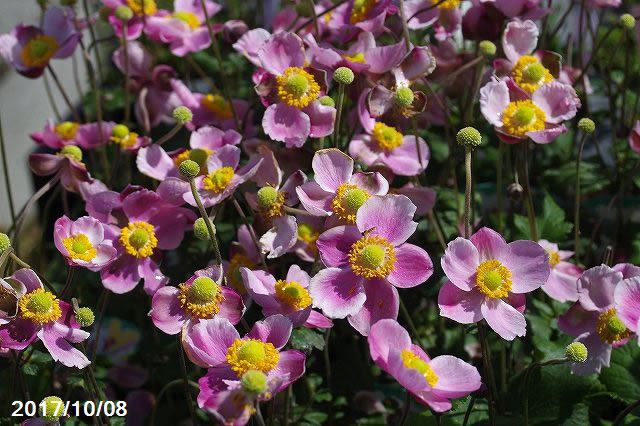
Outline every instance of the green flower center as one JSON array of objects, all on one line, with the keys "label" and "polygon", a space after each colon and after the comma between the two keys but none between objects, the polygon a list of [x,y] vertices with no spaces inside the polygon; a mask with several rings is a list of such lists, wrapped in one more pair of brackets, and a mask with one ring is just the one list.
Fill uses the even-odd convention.
[{"label": "green flower center", "polygon": [[206,150],[198,148],[194,148],[196,149],[192,149],[189,153],[189,159],[196,162],[197,163],[202,167],[205,163],[208,158],[209,155]]},{"label": "green flower center", "polygon": [[359,188],[354,188],[349,190],[348,190],[343,199],[343,206],[349,211],[357,211],[366,201],[369,197],[368,193],[363,190]]},{"label": "green flower center", "polygon": [[625,332],[627,328],[626,327],[626,326],[620,318],[616,315],[609,317],[606,324],[608,331],[612,334],[621,334]]},{"label": "green flower center", "polygon": [[47,313],[51,309],[53,305],[53,301],[49,294],[45,292],[39,292],[34,294],[30,299],[27,304],[27,308],[30,312],[38,314],[43,314]]},{"label": "green flower center", "polygon": [[287,78],[285,85],[287,91],[292,94],[296,96],[300,96],[304,95],[307,91],[309,87],[309,83],[308,79],[304,76],[300,74],[293,74]]},{"label": "green flower center", "polygon": [[363,266],[367,268],[374,269],[378,268],[382,266],[385,260],[385,254],[386,256],[385,248],[380,245],[374,244],[369,244],[364,247],[360,253],[359,259],[359,263]]},{"label": "green flower center", "polygon": [[256,370],[249,370],[242,376],[241,380],[241,384],[244,391],[251,393],[258,394],[264,392],[267,388],[267,376],[263,372]]},{"label": "green flower center", "polygon": [[523,126],[530,124],[535,118],[535,113],[534,109],[526,106],[520,106],[517,110],[514,116],[515,121],[520,125]]},{"label": "green flower center", "polygon": [[199,304],[204,304],[209,302],[214,299],[220,289],[214,280],[208,277],[203,276],[195,279],[192,284],[189,288],[189,301]]},{"label": "green flower center", "polygon": [[250,363],[259,363],[265,359],[266,355],[265,351],[264,346],[261,342],[253,340],[249,340],[240,347],[238,351],[238,358],[243,361]]},{"label": "green flower center", "polygon": [[493,269],[484,273],[484,285],[492,291],[494,291],[501,287],[503,282],[503,278],[498,270]]},{"label": "green flower center", "polygon": [[116,138],[120,139],[124,138],[128,136],[130,132],[128,127],[122,124],[118,124],[113,127],[112,132],[112,136]]},{"label": "green flower center", "polygon": [[272,206],[276,202],[278,195],[277,191],[275,188],[267,186],[260,189],[257,193],[257,198],[258,204],[261,208],[266,209]]},{"label": "green flower center", "polygon": [[87,242],[82,239],[74,239],[73,243],[72,244],[72,251],[79,254],[83,254],[93,247],[90,243],[90,241],[87,245]]},{"label": "green flower center", "polygon": [[60,154],[70,157],[74,159],[79,162],[81,162],[83,157],[83,156],[82,152],[80,148],[74,145],[66,145],[61,149]]},{"label": "green flower center", "polygon": [[524,71],[523,74],[523,79],[528,83],[536,83],[540,81],[545,75],[545,67],[541,63],[538,62],[530,64]]},{"label": "green flower center", "polygon": [[135,249],[139,250],[145,246],[148,242],[150,238],[149,233],[143,229],[137,228],[129,235],[129,242]]}]

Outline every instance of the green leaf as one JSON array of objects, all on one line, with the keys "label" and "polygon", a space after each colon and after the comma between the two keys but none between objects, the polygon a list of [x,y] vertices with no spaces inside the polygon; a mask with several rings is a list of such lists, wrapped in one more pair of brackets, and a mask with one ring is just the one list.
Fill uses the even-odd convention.
[{"label": "green leaf", "polygon": [[294,349],[297,349],[307,353],[312,351],[314,347],[319,350],[323,350],[325,345],[324,338],[321,334],[310,329],[304,328],[300,328],[293,330],[291,337],[291,344]]},{"label": "green leaf", "polygon": [[615,394],[627,402],[632,402],[636,400],[640,394],[640,349],[635,342],[631,342],[623,347],[612,350],[610,368],[603,368],[600,375],[600,381],[606,386],[607,390]]}]

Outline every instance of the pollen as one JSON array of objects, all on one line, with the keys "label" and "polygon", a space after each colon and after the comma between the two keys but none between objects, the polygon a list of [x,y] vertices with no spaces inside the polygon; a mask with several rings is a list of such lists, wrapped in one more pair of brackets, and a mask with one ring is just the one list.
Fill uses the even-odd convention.
[{"label": "pollen", "polygon": [[356,214],[359,208],[370,198],[370,194],[366,191],[353,184],[341,184],[336,191],[336,195],[332,201],[331,206],[334,213],[338,218],[354,225],[356,218]]},{"label": "pollen", "polygon": [[139,135],[134,132],[130,132],[125,135],[119,137],[113,134],[110,138],[111,141],[125,149],[134,147],[137,142]]},{"label": "pollen", "polygon": [[304,242],[309,245],[315,244],[319,236],[318,232],[314,230],[314,228],[309,225],[304,223],[299,223],[297,229],[298,239]]},{"label": "pollen", "polygon": [[373,236],[365,236],[352,245],[348,255],[349,262],[352,270],[355,274],[367,279],[380,278],[386,278],[394,269],[396,260],[394,247],[386,238],[375,235]]},{"label": "pollen", "polygon": [[346,60],[354,63],[358,63],[365,64],[366,62],[365,56],[363,52],[358,52],[352,55],[343,55],[342,57]]},{"label": "pollen", "polygon": [[225,166],[220,168],[209,174],[204,178],[203,183],[203,187],[207,190],[216,193],[220,193],[225,190],[235,175],[234,170],[232,167]]},{"label": "pollen", "polygon": [[209,156],[216,151],[210,149],[204,148],[195,148],[195,149],[183,151],[173,158],[174,165],[177,167],[184,161],[189,160],[195,161],[200,167],[200,174],[207,174],[207,167],[206,163]]},{"label": "pollen", "polygon": [[279,359],[279,353],[272,343],[264,342],[257,339],[236,339],[227,351],[226,358],[227,362],[232,370],[236,373],[238,377],[242,377],[248,370],[255,370],[267,373],[277,366]]},{"label": "pollen", "polygon": [[222,96],[218,94],[208,94],[201,99],[201,104],[215,115],[220,119],[225,120],[229,119],[233,117],[233,113],[231,104]]},{"label": "pollen", "polygon": [[528,93],[531,94],[541,86],[554,80],[554,79],[549,70],[540,63],[539,59],[534,56],[524,55],[519,58],[512,71],[512,76],[515,82],[524,90]]},{"label": "pollen", "polygon": [[247,292],[246,288],[239,270],[242,267],[246,267],[252,269],[257,265],[242,253],[236,253],[230,258],[227,270],[227,284],[242,295],[246,294]]},{"label": "pollen", "polygon": [[480,292],[491,298],[502,298],[507,297],[512,288],[511,271],[499,261],[494,259],[482,262],[478,267],[476,271],[476,284]]},{"label": "pollen", "polygon": [[93,260],[97,254],[96,250],[85,234],[79,234],[62,239],[63,245],[67,250],[71,259],[79,259],[87,262]]},{"label": "pollen", "polygon": [[561,260],[560,256],[558,251],[550,251],[548,252],[549,256],[549,264],[551,268],[553,268],[559,264]]},{"label": "pollen", "polygon": [[283,214],[283,209],[285,201],[285,194],[276,190],[275,188],[267,186],[259,189],[257,193],[257,199],[258,209],[264,219],[269,220],[279,217]]},{"label": "pollen", "polygon": [[139,258],[145,258],[151,256],[158,243],[155,233],[153,225],[143,221],[137,221],[130,223],[121,230],[120,241],[129,255]]},{"label": "pollen", "polygon": [[220,304],[224,299],[220,286],[212,279],[208,277],[197,277],[189,286],[185,283],[179,285],[179,294],[177,298],[183,310],[193,317],[200,318],[210,318],[220,312]]},{"label": "pollen", "polygon": [[19,314],[22,319],[28,320],[39,325],[47,324],[57,320],[61,315],[61,311],[58,300],[55,295],[41,288],[37,289],[24,295],[18,302],[19,310]]},{"label": "pollen", "polygon": [[311,305],[312,300],[307,290],[302,285],[297,282],[293,281],[278,280],[275,284],[275,288],[276,296],[279,301],[298,311],[306,308]]},{"label": "pollen", "polygon": [[504,124],[503,130],[508,134],[520,137],[524,137],[529,132],[534,132],[544,130],[546,117],[545,112],[530,100],[512,101],[504,110],[502,120]]},{"label": "pollen", "polygon": [[157,13],[157,6],[154,0],[126,0],[127,4],[136,15],[140,16],[147,15],[145,16],[154,15]]},{"label": "pollen", "polygon": [[436,3],[438,8],[441,9],[456,9],[460,6],[461,2],[461,0],[445,0],[441,2],[433,2]]},{"label": "pollen", "polygon": [[353,4],[350,19],[350,24],[356,24],[360,22],[365,20],[368,14],[371,10],[377,4],[377,0],[355,0]]},{"label": "pollen", "polygon": [[22,62],[29,67],[44,67],[60,48],[54,37],[46,35],[38,35],[27,42],[21,53]]},{"label": "pollen", "polygon": [[602,341],[611,344],[627,338],[632,334],[631,332],[617,315],[615,308],[611,308],[599,315],[596,327],[597,332]]},{"label": "pollen", "polygon": [[373,129],[372,134],[380,149],[386,150],[390,151],[395,149],[402,145],[403,141],[403,135],[394,127],[385,125],[384,123],[376,122]]},{"label": "pollen", "polygon": [[276,77],[277,83],[277,92],[281,101],[287,105],[300,109],[307,107],[312,102],[318,98],[320,91],[320,86],[315,80],[313,76],[302,68],[298,67],[288,67],[281,75]]},{"label": "pollen", "polygon": [[64,140],[67,141],[71,140],[75,138],[79,127],[79,123],[67,121],[57,124],[54,128],[55,133]]},{"label": "pollen", "polygon": [[416,354],[410,350],[405,349],[401,353],[401,357],[403,364],[406,368],[414,370],[420,373],[428,384],[433,388],[438,382],[439,378],[430,365]]},{"label": "pollen", "polygon": [[192,30],[196,29],[200,27],[200,21],[194,13],[190,12],[183,11],[173,12],[172,16],[173,18],[183,22]]}]

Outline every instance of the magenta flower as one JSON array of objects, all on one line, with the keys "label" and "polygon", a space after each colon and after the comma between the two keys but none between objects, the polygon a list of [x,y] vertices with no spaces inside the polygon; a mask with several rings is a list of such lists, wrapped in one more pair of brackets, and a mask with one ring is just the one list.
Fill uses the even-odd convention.
[{"label": "magenta flower", "polygon": [[533,241],[519,240],[507,244],[501,235],[489,228],[482,228],[468,239],[459,237],[449,243],[441,261],[441,265],[448,279],[439,292],[438,301],[441,315],[464,324],[475,323],[485,319],[491,328],[505,340],[512,340],[517,336],[523,337],[526,333],[526,322],[522,313],[525,307],[525,294],[538,288],[546,283],[550,273],[549,256],[543,248]]},{"label": "magenta flower", "polygon": [[321,259],[328,268],[321,271],[313,277],[309,288],[314,306],[321,308],[324,314],[331,318],[348,318],[349,323],[363,335],[367,335],[372,324],[383,318],[397,318],[399,298],[396,288],[411,288],[423,283],[432,275],[433,266],[428,254],[422,248],[406,242],[416,229],[417,223],[412,220],[416,208],[407,197],[399,195],[373,196],[357,212],[355,225],[339,226],[324,232],[317,241]]},{"label": "magenta flower", "polygon": [[[100,136],[100,128],[97,123],[80,124],[75,122],[65,121],[58,124],[54,124],[53,120],[48,120],[42,132],[34,132],[29,136],[38,144],[54,149],[60,149],[67,145],[76,145],[86,149],[91,149],[99,144]],[[111,134],[114,123],[110,122],[102,122],[102,132],[103,144],[107,143]]]},{"label": "magenta flower", "polygon": [[277,280],[269,273],[261,270],[253,271],[247,268],[240,269],[246,287],[252,299],[260,306],[265,317],[277,314],[286,315],[292,322],[294,327],[303,326],[310,328],[328,328],[332,327],[332,321],[312,309],[313,301],[308,290],[310,276],[297,265],[293,265],[289,269],[285,280]]},{"label": "magenta flower", "polygon": [[63,59],[71,57],[82,34],[75,30],[73,13],[70,8],[48,7],[44,14],[42,28],[29,25],[19,24],[7,34],[0,35],[0,55],[19,73],[29,78],[36,78],[43,74],[51,59]]},{"label": "magenta flower", "polygon": [[99,271],[113,260],[117,256],[117,251],[113,246],[113,242],[105,237],[105,232],[103,224],[99,221],[91,217],[87,216],[82,217],[74,221],[70,220],[67,216],[63,216],[56,221],[54,225],[54,242],[56,247],[65,258],[69,266],[75,266],[84,267],[92,271]]},{"label": "magenta flower", "polygon": [[82,154],[80,149],[74,146],[73,148],[77,148],[77,151],[69,149],[71,146],[67,146],[59,152],[55,154],[39,153],[30,154],[28,160],[30,168],[35,175],[40,176],[49,176],[54,175],[52,179],[59,179],[65,190],[72,192],[80,192],[80,187],[84,184],[90,183],[93,181],[81,157]]},{"label": "magenta flower", "polygon": [[119,257],[101,271],[102,284],[115,293],[122,294],[133,290],[140,280],[144,278],[144,290],[151,295],[160,287],[166,284],[168,280],[159,269],[158,262],[161,256],[161,250],[171,250],[177,248],[182,240],[184,233],[192,224],[196,216],[191,210],[177,206],[163,199],[155,192],[145,189],[130,190],[126,189],[119,199],[110,198],[117,193],[95,194],[88,210],[93,209],[100,211],[108,217],[112,217],[112,211],[118,209],[119,227],[110,227],[111,238],[116,244]]},{"label": "magenta flower", "polygon": [[375,36],[379,36],[385,29],[385,21],[387,16],[395,14],[398,10],[391,0],[377,0],[373,1],[349,1],[336,8],[330,16],[330,20],[328,26],[332,31],[337,39],[342,42],[346,42],[356,36],[359,32],[364,31],[371,32]]},{"label": "magenta flower", "polygon": [[248,294],[241,274],[240,269],[244,267],[254,270],[260,267],[259,264],[261,259],[261,255],[253,241],[249,228],[245,225],[241,225],[238,229],[237,234],[237,241],[232,242],[229,252],[229,261],[223,260],[223,264],[227,280],[228,285],[245,298]]},{"label": "magenta flower", "polygon": [[[85,340],[89,337],[89,333],[79,329],[70,305],[56,298],[54,294],[44,289],[42,283],[34,271],[24,268],[15,272],[10,278],[15,287],[11,293],[11,299],[15,299],[11,304],[11,313],[0,320],[0,340],[2,347],[15,350],[23,350],[37,339],[41,340],[53,359],[68,367],[76,367],[82,369],[91,363],[82,352],[72,346]],[[6,281],[2,280],[4,290]]]},{"label": "magenta flower", "polygon": [[[147,19],[145,30],[150,39],[157,42],[168,43],[170,51],[179,58],[191,53],[198,52],[210,46],[211,42],[203,10],[200,1],[186,0],[174,0],[174,13],[162,10]],[[212,16],[220,11],[222,7],[213,1],[205,0],[208,17]]]},{"label": "magenta flower", "polygon": [[418,346],[413,344],[407,331],[396,321],[392,319],[382,319],[372,326],[368,340],[371,357],[378,366],[396,379],[420,403],[428,406],[436,412],[443,412],[452,408],[450,399],[466,397],[481,387],[481,379],[480,375],[475,367],[454,356],[444,355],[432,359]]},{"label": "magenta flower", "polygon": [[433,189],[426,187],[414,185],[413,183],[408,183],[399,188],[395,188],[390,191],[392,193],[407,196],[413,203],[417,207],[415,215],[421,217],[426,216],[434,207],[436,200],[436,193]]},{"label": "magenta flower", "polygon": [[296,217],[297,227],[297,241],[291,249],[301,260],[308,262],[314,262],[318,257],[317,240],[324,229],[324,219],[320,217],[315,217],[307,215],[300,215]]},{"label": "magenta flower", "polygon": [[256,86],[256,90],[266,108],[262,123],[264,131],[271,139],[282,142],[288,147],[301,147],[309,136],[316,138],[326,136],[333,132],[336,111],[334,107],[321,105],[318,98],[327,92],[326,73],[306,66],[307,61],[302,41],[296,34],[282,32],[273,35],[262,44],[257,54],[261,67],[265,70]]},{"label": "magenta flower", "polygon": [[404,2],[404,14],[407,18],[407,24],[409,28],[414,30],[426,28],[434,26],[436,39],[443,40],[449,37],[460,28],[462,17],[462,13],[460,9],[461,0],[434,1],[430,0],[409,0]]},{"label": "magenta flower", "polygon": [[493,125],[499,138],[504,142],[513,144],[529,138],[539,144],[545,144],[551,142],[558,136],[568,130],[561,122],[573,118],[581,104],[576,92],[571,86],[555,81],[542,85],[532,93],[530,97],[510,79],[502,80],[493,79],[481,89],[480,101],[481,111],[487,121]]},{"label": "magenta flower", "polygon": [[120,39],[122,38],[124,29],[123,21],[115,15],[116,9],[121,6],[126,6],[130,8],[134,16],[127,22],[126,29],[126,36],[127,40],[134,40],[141,36],[144,27],[145,21],[149,18],[158,13],[158,9],[155,0],[102,0],[103,3],[110,11],[108,18],[109,23],[112,27],[116,36]]},{"label": "magenta flower", "polygon": [[635,152],[635,153],[640,154],[640,120],[638,120],[635,124],[629,135],[628,140],[630,148]]},{"label": "magenta flower", "polygon": [[[612,348],[622,346],[628,342],[633,333],[619,315],[616,304],[615,293],[620,286],[624,287],[620,292],[619,299],[624,299],[623,295],[628,294],[628,289],[633,288],[638,276],[625,278],[622,272],[605,265],[601,265],[586,270],[578,281],[578,301],[564,314],[559,317],[558,324],[561,331],[574,337],[588,348],[588,357],[586,361],[572,366],[572,371],[577,374],[586,375],[600,372],[601,368],[609,366]],[[622,303],[623,316],[628,320],[630,304]]]},{"label": "magenta flower", "polygon": [[192,324],[204,320],[216,317],[225,318],[233,324],[237,324],[242,316],[244,308],[241,296],[231,288],[219,284],[215,281],[219,276],[219,267],[216,266],[198,271],[186,281],[177,287],[169,286],[162,287],[155,292],[152,299],[152,308],[149,314],[155,326],[164,332],[172,335],[177,334],[186,329]]},{"label": "magenta flower", "polygon": [[215,403],[217,394],[226,388],[225,384],[237,383],[249,371],[253,370],[261,372],[266,375],[268,381],[280,379],[272,394],[280,392],[305,373],[305,354],[296,350],[282,350],[288,341],[292,330],[292,322],[283,315],[274,315],[255,323],[249,333],[242,338],[229,321],[223,318],[208,319],[189,325],[182,341],[186,353],[190,360],[197,365],[208,369],[207,374],[199,380],[200,388],[198,403],[203,409],[218,411],[219,406]]},{"label": "magenta flower", "polygon": [[577,281],[584,271],[579,267],[566,261],[568,259],[573,256],[573,252],[558,249],[558,245],[545,240],[539,240],[538,242],[547,252],[549,256],[549,264],[551,269],[548,281],[540,288],[553,299],[563,302],[569,301],[574,302],[578,300],[578,288]]},{"label": "magenta flower", "polygon": [[341,224],[355,224],[357,211],[364,205],[371,196],[378,195],[386,195],[390,185],[380,173],[353,173],[354,163],[352,158],[338,150],[331,148],[317,151],[312,159],[312,166],[314,173],[314,181],[306,183],[295,189],[304,208],[313,215],[329,217],[327,221],[327,228]]},{"label": "magenta flower", "polygon": [[614,294],[615,308],[619,317],[630,331],[639,336],[638,344],[640,345],[640,275],[625,279],[615,288]]},{"label": "magenta flower", "polygon": [[201,174],[206,175],[208,170],[206,164],[210,155],[220,148],[227,145],[236,145],[240,143],[242,136],[234,130],[223,131],[214,127],[207,126],[192,132],[189,142],[190,149],[183,149],[168,153],[160,146],[155,144],[143,148],[139,150],[136,160],[136,164],[141,173],[160,181],[164,180],[168,177],[180,177],[178,167],[181,162],[188,159],[196,161],[201,167]]}]

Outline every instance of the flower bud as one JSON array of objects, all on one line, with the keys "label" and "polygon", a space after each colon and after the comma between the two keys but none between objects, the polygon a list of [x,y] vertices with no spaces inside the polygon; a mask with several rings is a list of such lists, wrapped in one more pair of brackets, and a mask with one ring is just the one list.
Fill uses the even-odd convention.
[{"label": "flower bud", "polygon": [[[195,237],[201,240],[208,240],[210,237],[208,229],[205,220],[201,217],[194,222],[193,228]],[[215,233],[215,228],[213,224],[211,224],[213,229]]]},{"label": "flower bud", "polygon": [[482,137],[479,131],[472,127],[467,127],[460,130],[457,134],[456,139],[458,144],[474,148],[482,144]]},{"label": "flower bud", "polygon": [[479,50],[481,54],[485,57],[491,57],[495,56],[497,50],[496,45],[492,42],[488,40],[484,40],[479,43]]},{"label": "flower bud", "polygon": [[60,154],[71,157],[79,162],[81,162],[83,158],[82,150],[78,147],[74,145],[66,145],[61,149]]},{"label": "flower bud", "polygon": [[511,183],[507,188],[507,192],[512,201],[518,201],[522,198],[524,191],[523,187],[518,183]]},{"label": "flower bud", "polygon": [[184,106],[178,106],[180,107],[176,107],[173,111],[173,117],[178,123],[183,124],[187,123],[192,121],[193,116],[192,111],[188,108]]},{"label": "flower bud", "polygon": [[116,124],[112,129],[112,136],[116,138],[120,139],[124,138],[128,136],[130,132],[128,127],[126,125],[120,124]]},{"label": "flower bud", "polygon": [[579,342],[573,342],[567,346],[565,351],[565,355],[569,360],[573,362],[580,363],[585,362],[588,356],[588,351],[586,347],[583,343]]},{"label": "flower bud", "polygon": [[335,101],[329,96],[325,96],[327,95],[320,97],[318,100],[320,104],[324,106],[335,107]]},{"label": "flower bud", "polygon": [[11,241],[7,234],[4,233],[0,233],[0,253],[2,253],[11,247]]},{"label": "flower bud", "polygon": [[408,107],[413,104],[414,98],[415,98],[414,93],[409,87],[401,87],[396,90],[394,99],[396,104],[402,107]]},{"label": "flower bud", "polygon": [[193,178],[199,175],[200,171],[200,166],[195,161],[191,160],[186,160],[179,164],[179,170],[181,174],[185,177],[189,178]]},{"label": "flower bud", "polygon": [[92,325],[95,319],[95,316],[92,310],[88,307],[82,307],[75,310],[76,320],[81,327],[88,327]]},{"label": "flower bud", "polygon": [[627,13],[620,16],[620,20],[619,21],[622,27],[626,29],[631,30],[635,27],[636,21],[636,19],[630,14]]},{"label": "flower bud", "polygon": [[351,84],[354,80],[355,77],[353,72],[350,68],[344,67],[338,67],[334,72],[333,79],[340,84],[347,85]]},{"label": "flower bud", "polygon": [[39,405],[39,410],[42,418],[49,422],[54,422],[58,421],[63,414],[64,410],[64,404],[61,398],[54,396],[48,396],[42,400],[42,401]]},{"label": "flower bud", "polygon": [[133,18],[133,13],[132,9],[127,6],[122,5],[116,8],[115,12],[115,16],[119,19],[124,22],[127,22]]},{"label": "flower bud", "polygon": [[267,382],[267,376],[263,372],[256,370],[249,370],[241,377],[241,385],[244,391],[250,393],[259,394],[264,392],[268,389]]},{"label": "flower bud", "polygon": [[585,133],[590,134],[594,132],[596,128],[594,121],[589,118],[583,118],[579,120],[578,124],[578,128]]},{"label": "flower bud", "polygon": [[257,202],[260,208],[267,209],[272,206],[274,202],[276,202],[278,195],[277,191],[274,187],[267,186],[266,187],[260,188],[257,193]]}]

